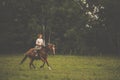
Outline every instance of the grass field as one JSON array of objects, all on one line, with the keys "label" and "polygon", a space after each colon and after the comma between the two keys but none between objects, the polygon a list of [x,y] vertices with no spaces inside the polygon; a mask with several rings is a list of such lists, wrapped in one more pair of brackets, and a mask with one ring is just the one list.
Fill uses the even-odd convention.
[{"label": "grass field", "polygon": [[37,68],[38,69],[32,69],[30,70],[28,65],[29,61],[29,59],[26,60],[22,65],[18,65],[19,61],[20,62],[24,55],[22,54],[18,55],[14,54],[15,55],[11,54],[13,55],[0,55],[0,80],[120,80],[120,59],[117,57],[108,57],[90,56],[79,56],[61,55],[49,56],[48,59],[49,62],[52,67],[53,70],[52,71],[48,70],[47,65],[45,65],[45,67],[41,69],[39,68],[42,63],[42,62],[38,60],[34,62],[34,63]]}]

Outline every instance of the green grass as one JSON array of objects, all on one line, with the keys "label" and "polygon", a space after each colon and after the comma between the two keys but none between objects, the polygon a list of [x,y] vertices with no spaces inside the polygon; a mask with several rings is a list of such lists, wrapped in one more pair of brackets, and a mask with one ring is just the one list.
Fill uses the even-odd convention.
[{"label": "green grass", "polygon": [[28,65],[29,61],[29,59],[26,60],[22,65],[18,65],[21,60],[23,57],[23,55],[19,55],[13,54],[15,55],[1,55],[0,58],[0,80],[120,80],[120,59],[116,57],[108,57],[84,56],[70,56],[62,55],[48,56],[48,60],[50,65],[51,65],[53,70],[52,71],[48,70],[47,65],[45,65],[45,67],[41,69],[39,68],[42,63],[42,62],[38,60],[34,62],[34,63],[37,68],[38,69],[32,69],[30,70]]}]

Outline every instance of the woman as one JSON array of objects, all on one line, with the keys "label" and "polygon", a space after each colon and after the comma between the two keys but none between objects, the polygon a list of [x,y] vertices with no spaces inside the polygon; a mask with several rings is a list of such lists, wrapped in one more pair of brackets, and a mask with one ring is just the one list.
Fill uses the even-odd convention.
[{"label": "woman", "polygon": [[42,36],[43,38],[42,34],[38,34],[38,37],[36,41],[35,51],[33,51],[37,54],[34,56],[38,56],[38,51],[42,49],[41,48],[44,46],[44,42]]}]

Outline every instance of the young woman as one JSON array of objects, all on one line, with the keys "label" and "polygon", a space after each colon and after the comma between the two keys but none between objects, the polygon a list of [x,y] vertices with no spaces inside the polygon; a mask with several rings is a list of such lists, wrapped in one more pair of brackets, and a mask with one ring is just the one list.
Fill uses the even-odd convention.
[{"label": "young woman", "polygon": [[43,38],[42,34],[38,34],[38,37],[36,41],[35,51],[36,55],[34,56],[38,56],[38,50],[39,50],[44,46],[44,42],[42,36]]}]

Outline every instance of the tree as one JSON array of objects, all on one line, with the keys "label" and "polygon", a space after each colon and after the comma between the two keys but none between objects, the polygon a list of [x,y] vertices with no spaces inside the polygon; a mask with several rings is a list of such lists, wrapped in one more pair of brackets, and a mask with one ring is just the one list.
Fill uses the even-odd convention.
[{"label": "tree", "polygon": [[[118,0],[114,1],[106,0],[107,1],[101,0],[43,0],[13,0],[1,0],[0,11],[1,11],[0,16],[2,19],[0,25],[2,29],[0,29],[1,32],[0,36],[2,37],[0,40],[0,45],[5,45],[0,48],[4,50],[17,50],[21,49],[22,50],[26,50],[27,48],[34,47],[34,43],[36,38],[36,35],[40,32],[44,34],[46,42],[50,42],[55,43],[58,49],[57,51],[68,54],[69,53],[85,54],[85,53],[89,54],[98,53],[107,53],[114,52],[118,53],[119,52],[120,40],[119,33],[120,35],[119,28],[119,18],[118,20],[119,12],[119,2]],[[43,31],[44,28],[44,33]]]}]

